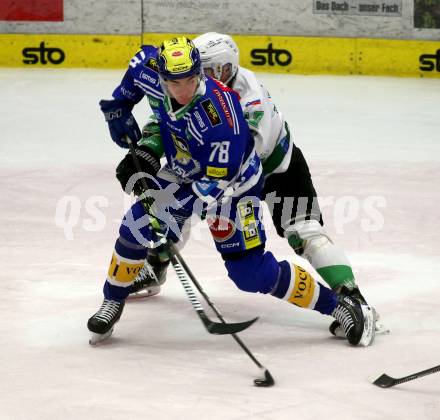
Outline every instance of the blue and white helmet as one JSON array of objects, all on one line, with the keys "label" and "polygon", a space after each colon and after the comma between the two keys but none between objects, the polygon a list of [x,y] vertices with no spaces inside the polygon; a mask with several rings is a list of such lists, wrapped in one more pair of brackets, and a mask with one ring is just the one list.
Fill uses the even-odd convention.
[{"label": "blue and white helmet", "polygon": [[228,35],[214,32],[208,32],[198,37],[193,40],[194,44],[201,54],[202,66],[206,74],[219,80],[226,84],[234,77],[238,69],[239,63],[239,51],[237,46],[233,39]]}]

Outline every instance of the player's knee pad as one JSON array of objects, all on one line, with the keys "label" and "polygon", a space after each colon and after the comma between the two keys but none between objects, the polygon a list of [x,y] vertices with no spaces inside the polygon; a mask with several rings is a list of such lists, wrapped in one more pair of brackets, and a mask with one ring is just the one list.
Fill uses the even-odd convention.
[{"label": "player's knee pad", "polygon": [[290,245],[298,255],[306,257],[309,253],[313,254],[318,249],[327,247],[333,245],[327,233],[321,224],[316,220],[305,220],[307,221],[298,222],[293,225],[288,227],[285,231],[284,234]]},{"label": "player's knee pad", "polygon": [[333,243],[324,228],[315,220],[307,220],[300,223],[296,223],[287,229],[285,234],[290,245],[294,249],[297,254],[302,256],[308,260],[312,265],[316,269],[329,266],[351,266],[344,251]]},{"label": "player's knee pad", "polygon": [[255,293],[268,293],[274,288],[278,278],[279,270],[279,264],[271,252],[265,252],[263,247],[244,252],[239,255],[229,254],[223,257],[225,260],[225,265],[229,276],[234,282],[240,290]]}]

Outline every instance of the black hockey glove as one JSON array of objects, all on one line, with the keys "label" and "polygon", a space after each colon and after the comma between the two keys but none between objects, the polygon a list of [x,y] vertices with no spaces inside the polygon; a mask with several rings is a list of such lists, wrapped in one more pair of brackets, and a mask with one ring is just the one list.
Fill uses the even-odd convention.
[{"label": "black hockey glove", "polygon": [[[133,191],[135,195],[140,196],[144,191],[142,184],[141,178],[144,178],[149,188],[155,189],[158,186],[146,175],[141,176],[137,174],[137,170],[133,161],[133,156],[129,152],[119,164],[116,169],[116,176],[125,192],[129,194]],[[150,148],[138,145],[134,147],[142,171],[152,176],[156,175],[160,168],[160,160]]]}]

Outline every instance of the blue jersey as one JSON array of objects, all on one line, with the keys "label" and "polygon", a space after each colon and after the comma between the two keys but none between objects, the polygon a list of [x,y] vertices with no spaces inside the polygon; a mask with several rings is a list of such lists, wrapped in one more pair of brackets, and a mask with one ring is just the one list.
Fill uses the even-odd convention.
[{"label": "blue jersey", "polygon": [[207,77],[203,77],[192,101],[185,106],[179,105],[169,97],[160,82],[156,60],[157,48],[153,46],[143,46],[130,62],[129,67],[121,83],[113,93],[114,98],[128,100],[136,104],[146,95],[154,114],[160,124],[161,135],[167,164],[164,170],[173,175],[178,183],[191,183],[193,191],[201,198],[212,198],[216,199],[226,192],[229,195],[237,197],[256,185],[262,173],[261,167],[247,123],[244,117],[237,93],[214,79]]}]

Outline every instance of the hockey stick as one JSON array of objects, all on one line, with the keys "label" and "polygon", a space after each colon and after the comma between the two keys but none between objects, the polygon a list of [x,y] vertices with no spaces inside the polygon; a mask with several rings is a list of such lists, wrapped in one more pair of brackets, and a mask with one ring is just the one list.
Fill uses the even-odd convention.
[{"label": "hockey stick", "polygon": [[[249,327],[259,318],[257,317],[251,320],[237,323],[226,323],[223,319],[221,323],[212,321],[206,314],[191,287],[191,286],[186,277],[185,272],[182,268],[183,264],[187,273],[189,269],[180,255],[179,260],[176,259],[174,254],[168,246],[167,249],[164,243],[158,247],[158,253],[166,258],[169,257],[180,281],[193,307],[196,311],[202,322],[209,333],[218,335],[239,333]],[[137,171],[142,172],[139,162],[137,158],[133,143],[129,137],[125,135],[125,139],[129,146],[132,157]],[[214,305],[210,301],[208,297],[201,289],[200,285],[198,285],[199,290],[209,305],[214,309]],[[151,215],[149,216],[154,219],[152,225],[152,229],[157,231],[159,228],[158,220]],[[142,185],[145,191],[148,191],[148,186],[144,178],[141,178]]]},{"label": "hockey stick", "polygon": [[[228,325],[221,314],[210,300],[206,293],[204,291],[200,284],[196,279],[176,248],[174,244],[171,243],[170,246],[171,253],[173,257],[184,269],[190,278],[193,283],[220,320],[225,324],[223,325]],[[264,379],[258,378],[254,380],[254,384],[259,387],[269,387],[274,385],[274,380],[268,369],[263,366],[255,357],[252,353],[242,341],[235,333],[230,333],[235,340],[262,372],[264,376]],[[255,319],[248,322],[254,322],[259,318],[255,318]]]},{"label": "hockey stick", "polygon": [[[209,333],[218,335],[229,334],[234,334],[244,330],[253,324],[258,318],[258,317],[248,321],[237,323],[227,323],[223,321],[222,323],[213,322],[208,318],[196,296],[186,276],[188,272],[184,269],[173,251],[171,251],[170,256],[171,262],[176,273],[189,299],[191,304],[199,316]],[[203,296],[211,307],[215,306],[207,299],[207,295],[203,291]]]},{"label": "hockey stick", "polygon": [[383,388],[389,388],[421,377],[435,373],[440,371],[440,365],[433,367],[413,374],[400,378],[394,378],[386,374],[383,374],[373,381],[373,384]]},{"label": "hockey stick", "polygon": [[[209,320],[195,296],[189,283],[185,277],[185,271],[200,293],[221,321],[224,327],[238,324],[228,324],[204,291],[199,283],[194,276],[176,248],[172,242],[168,247],[171,261],[180,280],[189,298],[191,303],[209,332],[212,333],[212,329],[216,323]],[[263,375],[263,378],[254,379],[255,386],[260,387],[269,387],[274,386],[275,382],[268,369],[261,364],[238,336],[234,333],[230,333],[235,340],[261,371]],[[133,160],[136,168],[138,172],[142,172],[131,140],[127,135],[125,139],[129,145]],[[148,186],[145,179],[141,178],[144,190],[148,190]],[[248,322],[246,328],[259,318],[256,318]],[[207,325],[207,321],[211,327],[211,331]]]}]

